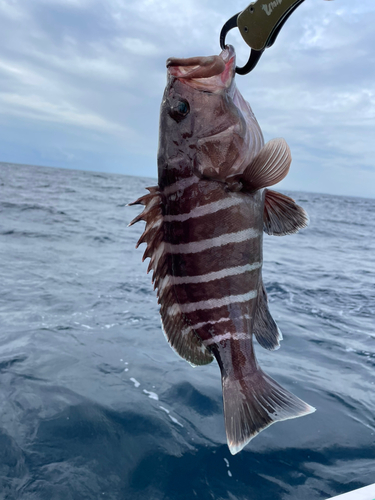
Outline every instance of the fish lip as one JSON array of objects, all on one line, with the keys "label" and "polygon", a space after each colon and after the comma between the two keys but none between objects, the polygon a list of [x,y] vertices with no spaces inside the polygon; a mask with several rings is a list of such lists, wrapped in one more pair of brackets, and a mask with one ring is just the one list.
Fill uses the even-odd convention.
[{"label": "fish lip", "polygon": [[225,64],[225,70],[221,75],[221,79],[225,82],[227,89],[231,85],[234,79],[236,70],[236,55],[234,47],[231,45],[226,45],[225,47],[219,55],[223,60]]},{"label": "fish lip", "polygon": [[219,55],[204,57],[180,58],[169,58],[166,63],[169,78],[174,78],[198,90],[207,91],[216,93],[229,88],[232,84],[235,75],[236,61],[235,48],[228,44]]},{"label": "fish lip", "polygon": [[219,55],[219,57],[221,57],[226,64],[234,57],[234,61],[233,64],[235,64],[235,59],[236,55],[234,47],[231,45],[226,45],[225,47]]}]

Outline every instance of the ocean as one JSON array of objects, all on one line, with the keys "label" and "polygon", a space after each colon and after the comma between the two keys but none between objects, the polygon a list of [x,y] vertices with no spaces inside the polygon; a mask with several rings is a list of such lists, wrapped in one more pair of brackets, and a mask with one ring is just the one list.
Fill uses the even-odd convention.
[{"label": "ocean", "polygon": [[288,193],[309,212],[310,226],[294,236],[274,237],[265,235],[263,272],[272,313],[285,337],[279,350],[271,353],[256,345],[257,357],[262,368],[282,385],[317,409],[313,415],[272,425],[252,441],[242,452],[232,457],[226,444],[220,376],[217,364],[193,368],[175,354],[164,339],[150,275],[146,274],[147,262],[141,263],[143,249],[134,249],[144,223],[126,227],[141,207],[125,205],[145,193],[144,187],[157,183],[154,179],[0,163],[0,500],[211,500],[321,500],[375,482],[375,200],[298,192]]}]

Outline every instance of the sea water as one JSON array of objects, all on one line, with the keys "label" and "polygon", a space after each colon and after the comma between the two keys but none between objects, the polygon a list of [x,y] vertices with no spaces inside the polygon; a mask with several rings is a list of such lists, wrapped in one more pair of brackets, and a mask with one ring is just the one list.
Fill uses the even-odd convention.
[{"label": "sea water", "polygon": [[226,446],[220,376],[217,364],[193,368],[175,354],[164,339],[150,275],[146,274],[147,262],[141,263],[143,250],[134,248],[145,224],[127,225],[142,207],[125,205],[145,193],[144,187],[157,183],[154,179],[17,165],[0,163],[0,500],[51,500],[191,500],[312,500],[323,499],[375,482],[375,200],[296,192],[289,194],[309,212],[310,227],[293,236],[277,237],[265,236],[263,273],[272,313],[285,337],[279,350],[271,353],[255,345],[261,367],[286,388],[318,409],[313,415],[272,425],[234,457]]}]

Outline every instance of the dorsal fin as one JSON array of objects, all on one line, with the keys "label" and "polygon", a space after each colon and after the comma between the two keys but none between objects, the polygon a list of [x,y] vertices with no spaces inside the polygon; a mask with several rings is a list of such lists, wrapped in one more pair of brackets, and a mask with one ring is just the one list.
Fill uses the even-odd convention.
[{"label": "dorsal fin", "polygon": [[264,230],[267,234],[279,236],[296,233],[300,229],[305,228],[308,224],[308,218],[307,214],[303,208],[295,203],[295,201],[291,198],[275,191],[266,189],[265,192],[265,201],[263,217],[263,226]]},{"label": "dorsal fin", "polygon": [[144,211],[132,220],[129,226],[141,220],[146,221],[146,227],[138,241],[137,247],[142,243],[148,244],[142,259],[151,258],[147,272],[153,270],[153,277],[154,287],[158,289],[157,296],[161,305],[160,311],[164,333],[171,347],[183,358],[194,365],[201,365],[208,364],[213,360],[213,356],[203,344],[201,340],[186,322],[177,304],[167,271],[167,259],[168,255],[165,249],[162,204],[162,196],[158,187],[148,188],[150,193],[139,198],[129,205],[141,204],[145,206]]},{"label": "dorsal fin", "polygon": [[264,146],[242,173],[239,178],[243,186],[243,191],[254,191],[269,186],[273,185],[281,181],[287,174],[289,170],[291,162],[291,155],[289,147],[284,139],[278,138],[270,141]]}]

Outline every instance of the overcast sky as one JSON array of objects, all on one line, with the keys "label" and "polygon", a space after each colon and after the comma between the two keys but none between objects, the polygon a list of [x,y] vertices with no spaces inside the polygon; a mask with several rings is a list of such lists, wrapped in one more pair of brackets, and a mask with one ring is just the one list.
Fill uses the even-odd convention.
[{"label": "overcast sky", "polygon": [[[248,1],[188,0],[0,0],[0,161],[62,167],[156,177],[156,161],[159,109],[166,78],[165,60],[170,56],[185,57],[220,53],[219,32],[225,21],[248,5]],[[255,70],[247,76],[237,76],[237,86],[251,105],[263,131],[266,141],[274,137],[285,137],[291,148],[293,161],[290,173],[281,188],[349,195],[375,197],[375,0],[336,0],[332,2],[305,0],[285,25],[274,46],[266,51]],[[236,47],[239,66],[247,60],[248,48],[239,36],[231,33],[227,40]]]}]

